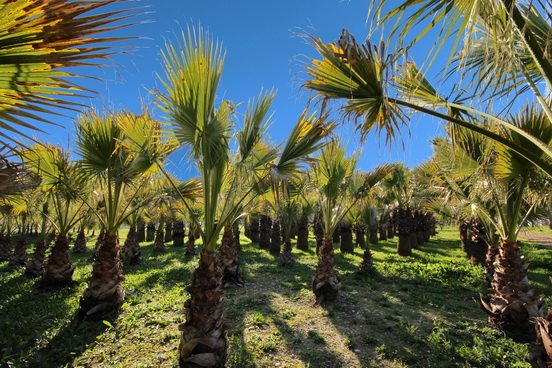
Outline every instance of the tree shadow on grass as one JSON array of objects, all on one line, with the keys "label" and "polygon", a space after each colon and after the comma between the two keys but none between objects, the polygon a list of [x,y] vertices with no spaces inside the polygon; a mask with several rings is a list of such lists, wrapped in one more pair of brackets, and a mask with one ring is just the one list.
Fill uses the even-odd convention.
[{"label": "tree shadow on grass", "polygon": [[52,368],[68,366],[86,350],[107,330],[111,328],[118,316],[118,312],[113,312],[106,316],[103,321],[92,321],[80,319],[75,311],[71,317],[49,341],[43,346],[34,352],[28,359],[26,367],[31,368]]}]

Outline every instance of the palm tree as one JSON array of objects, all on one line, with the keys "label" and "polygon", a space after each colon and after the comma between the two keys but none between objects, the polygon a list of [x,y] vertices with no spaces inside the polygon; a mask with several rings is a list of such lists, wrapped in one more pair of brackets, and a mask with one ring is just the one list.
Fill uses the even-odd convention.
[{"label": "palm tree", "polygon": [[158,171],[158,166],[170,152],[170,146],[160,139],[160,122],[152,118],[147,110],[141,115],[136,115],[130,112],[99,114],[92,109],[81,115],[76,124],[77,132],[76,142],[81,166],[88,177],[97,184],[95,192],[103,205],[94,210],[103,231],[103,236],[99,242],[93,262],[92,276],[88,280],[88,284],[80,301],[80,315],[84,317],[97,317],[120,306],[124,300],[122,266],[119,249],[118,230],[133,212],[137,211],[150,199],[146,197],[142,203],[133,202],[132,197],[150,183],[149,177]]},{"label": "palm tree", "polygon": [[42,277],[44,270],[44,263],[46,252],[50,242],[49,237],[52,227],[49,220],[50,212],[50,205],[48,200],[45,200],[40,209],[41,222],[40,227],[40,232],[38,233],[35,250],[31,259],[26,264],[24,274],[30,277]]},{"label": "palm tree", "polygon": [[72,278],[74,267],[69,256],[70,242],[68,233],[84,216],[85,203],[82,199],[89,188],[80,172],[80,168],[77,163],[69,158],[69,153],[59,147],[38,144],[22,152],[22,156],[29,168],[41,178],[41,189],[48,195],[52,214],[50,218],[57,234],[53,248],[44,267],[44,275],[37,285],[39,288],[52,289],[69,286],[75,283]]},{"label": "palm tree", "polygon": [[[338,272],[335,268],[332,235],[349,210],[367,191],[374,184],[373,180],[378,181],[390,171],[386,166],[378,168],[373,175],[365,176],[361,181],[359,177],[352,179],[358,156],[346,157],[344,150],[337,141],[332,141],[324,149],[313,166],[311,174],[311,181],[319,196],[319,206],[321,214],[324,233],[321,246],[318,251],[318,263],[313,279],[313,291],[317,303],[334,300],[338,294],[340,286],[340,280]],[[350,196],[350,201],[344,201],[344,196]]]},{"label": "palm tree", "polygon": [[[517,236],[521,228],[539,204],[539,200],[527,193],[532,189],[542,185],[542,174],[524,158],[506,147],[492,145],[476,134],[463,128],[449,129],[450,140],[439,140],[435,142],[436,152],[433,177],[441,181],[439,185],[448,189],[456,196],[468,203],[471,208],[475,208],[477,216],[489,235],[488,240],[492,241],[492,235],[496,230],[500,239],[500,246],[497,253],[490,249],[489,255],[496,255],[494,260],[488,259],[492,267],[486,274],[490,282],[491,292],[488,296],[481,296],[480,306],[489,313],[490,322],[499,326],[509,334],[521,340],[531,340],[533,328],[530,319],[542,316],[542,300],[536,296],[536,292],[528,283],[526,271],[527,267],[520,253],[520,245]],[[544,116],[533,109],[528,109],[521,114],[512,117],[511,123],[522,128],[545,141],[552,141],[552,126],[544,128],[541,123]],[[512,140],[523,139],[515,133],[511,136]],[[544,187],[540,187],[541,194]]]},{"label": "palm tree", "polygon": [[[166,94],[159,96],[159,106],[168,116],[169,127],[178,141],[190,149],[191,157],[197,162],[203,189],[203,200],[204,226],[200,233],[204,245],[198,266],[193,275],[190,287],[190,299],[185,303],[186,322],[180,326],[181,336],[179,351],[179,366],[220,367],[224,366],[224,354],[226,346],[226,338],[222,307],[221,274],[216,255],[217,241],[220,232],[240,217],[239,210],[252,200],[255,185],[268,174],[268,164],[273,161],[277,154],[274,148],[263,152],[262,157],[256,157],[247,177],[251,189],[247,191],[233,191],[229,188],[243,185],[241,176],[229,176],[230,152],[230,142],[235,105],[229,101],[216,102],[216,95],[222,71],[224,58],[221,46],[214,43],[208,34],[190,29],[183,36],[184,42],[178,49],[169,44],[163,54]],[[282,175],[294,171],[306,156],[318,148],[317,142],[329,133],[331,125],[323,121],[301,122],[294,129],[286,147],[283,151],[278,162],[271,169]],[[247,165],[266,129],[267,123],[264,117],[274,97],[273,93],[260,94],[250,118],[244,120],[243,128],[237,135],[237,165]]]},{"label": "palm tree", "polygon": [[102,66],[93,60],[105,59],[115,52],[112,47],[98,46],[93,44],[125,40],[130,38],[97,37],[98,34],[118,29],[130,24],[121,23],[131,17],[126,10],[105,11],[104,7],[119,1],[115,0],[104,0],[92,2],[82,2],[66,0],[17,0],[1,5],[0,16],[3,20],[0,29],[3,57],[1,61],[3,87],[1,93],[0,118],[3,124],[0,136],[9,140],[14,140],[7,134],[12,133],[28,137],[19,129],[23,128],[41,130],[24,119],[50,123],[40,114],[52,112],[52,108],[62,108],[73,110],[78,106],[69,98],[91,91],[74,83],[74,78],[83,76],[62,69],[78,66]]}]

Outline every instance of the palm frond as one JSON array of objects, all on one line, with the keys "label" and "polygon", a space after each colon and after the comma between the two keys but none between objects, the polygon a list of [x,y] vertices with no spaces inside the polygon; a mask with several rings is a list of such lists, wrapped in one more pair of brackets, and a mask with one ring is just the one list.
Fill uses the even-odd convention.
[{"label": "palm frond", "polygon": [[104,7],[122,0],[82,1],[58,0],[19,0],[15,1],[1,0],[0,5],[0,16],[2,20],[0,27],[0,42],[2,46],[0,53],[0,126],[3,131],[1,135],[7,138],[6,131],[22,135],[20,128],[40,130],[34,124],[25,122],[25,118],[50,123],[39,114],[50,113],[52,108],[62,108],[76,110],[81,106],[70,101],[70,97],[86,94],[92,91],[71,81],[74,78],[83,76],[61,70],[68,67],[83,66],[100,66],[95,60],[107,58],[116,51],[111,46],[94,46],[94,44],[127,40],[131,38],[97,37],[98,34],[118,29],[130,25],[129,22],[118,25],[113,23],[129,20],[129,9],[117,11],[105,11]]},{"label": "palm frond", "polygon": [[312,60],[310,64],[305,67],[306,73],[311,79],[304,82],[303,87],[316,91],[322,100],[335,99],[347,99],[343,110],[347,116],[353,118],[357,123],[362,137],[366,137],[367,133],[374,127],[379,131],[385,130],[387,143],[395,139],[395,134],[404,123],[406,118],[400,107],[388,98],[387,87],[390,81],[390,73],[394,71],[395,55],[387,54],[383,42],[379,46],[373,45],[368,41],[361,45],[357,43],[355,38],[344,29],[339,41],[333,44],[325,44],[319,39],[310,36],[311,43],[321,56],[322,60]]},{"label": "palm frond", "polygon": [[315,112],[309,115],[306,109],[305,109],[293,129],[283,149],[278,162],[273,169],[273,174],[283,178],[289,178],[296,172],[301,164],[308,161],[308,156],[320,149],[325,144],[320,142],[330,134],[336,125],[329,119],[327,114],[318,117]]}]

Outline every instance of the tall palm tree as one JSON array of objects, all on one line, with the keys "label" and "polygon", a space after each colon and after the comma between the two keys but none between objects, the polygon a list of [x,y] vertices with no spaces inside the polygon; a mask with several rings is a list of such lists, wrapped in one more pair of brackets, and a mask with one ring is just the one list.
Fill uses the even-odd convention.
[{"label": "tall palm tree", "polygon": [[135,194],[150,183],[149,177],[158,171],[158,166],[170,152],[170,146],[160,139],[161,124],[146,111],[141,115],[126,112],[99,114],[92,109],[81,115],[77,122],[77,146],[81,167],[88,177],[97,184],[95,192],[103,205],[94,210],[104,232],[94,256],[92,275],[88,280],[88,285],[81,298],[79,314],[84,317],[96,317],[119,307],[124,301],[122,266],[119,249],[118,230],[133,212],[137,211],[150,199],[146,197],[140,204],[132,200]]},{"label": "tall palm tree", "polygon": [[75,83],[73,78],[82,76],[66,70],[70,67],[81,66],[100,66],[97,60],[105,59],[115,52],[112,47],[93,45],[129,39],[130,38],[98,37],[99,34],[128,26],[129,9],[108,11],[105,8],[119,0],[105,0],[90,2],[82,2],[66,0],[19,0],[13,1],[1,0],[0,5],[0,16],[3,21],[0,26],[0,36],[3,57],[0,59],[2,87],[0,91],[0,118],[2,122],[1,137],[12,141],[11,133],[26,136],[20,128],[40,130],[37,126],[26,119],[49,123],[41,114],[52,113],[52,108],[63,108],[73,110],[79,106],[72,101],[70,97],[88,93],[92,91]]},{"label": "tall palm tree", "polygon": [[[169,127],[178,141],[190,149],[191,157],[196,161],[201,178],[203,190],[204,227],[199,231],[204,245],[197,269],[193,275],[190,287],[190,298],[185,304],[186,322],[180,326],[181,336],[179,351],[179,366],[223,367],[226,338],[222,309],[221,272],[217,266],[216,251],[219,234],[226,226],[230,226],[240,215],[239,211],[252,199],[255,187],[268,173],[268,168],[282,175],[293,172],[309,154],[317,149],[319,140],[329,133],[331,125],[324,121],[302,121],[294,129],[277,163],[269,166],[278,153],[273,149],[263,151],[262,157],[256,157],[245,179],[249,181],[250,189],[244,192],[225,189],[225,195],[221,196],[223,189],[243,185],[243,177],[234,175],[229,177],[230,149],[235,105],[229,101],[216,102],[216,95],[224,63],[224,54],[219,44],[214,43],[209,35],[202,31],[189,29],[183,36],[184,42],[177,48],[169,44],[163,54],[166,93],[159,96],[159,106],[168,116]],[[264,93],[259,96],[250,117],[244,120],[243,128],[236,134],[238,151],[235,162],[246,166],[265,132],[267,124],[264,117],[274,97],[274,93]]]}]

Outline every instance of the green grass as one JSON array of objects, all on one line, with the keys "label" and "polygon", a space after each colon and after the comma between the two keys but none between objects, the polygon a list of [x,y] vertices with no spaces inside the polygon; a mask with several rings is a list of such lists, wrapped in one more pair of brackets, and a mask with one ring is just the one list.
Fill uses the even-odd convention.
[{"label": "green grass", "polygon": [[[462,367],[530,367],[525,362],[530,346],[513,342],[486,324],[486,316],[473,301],[484,288],[482,282],[483,268],[471,266],[459,247],[457,231],[445,227],[434,239],[406,258],[397,256],[395,239],[372,246],[376,271],[369,276],[356,273],[363,252],[357,248],[354,254],[342,254],[336,250],[336,263],[341,275],[342,289],[338,300],[323,306],[313,306],[311,281],[316,259],[313,249],[303,252],[293,249],[296,264],[290,268],[277,267],[278,259],[242,238],[241,273],[249,283],[247,287],[225,289],[225,313],[230,329],[228,335],[228,367]],[[142,246],[143,266],[124,266],[126,301],[119,312],[100,322],[80,321],[76,316],[79,299],[91,270],[90,253],[73,257],[76,267],[74,278],[80,283],[75,287],[44,295],[34,292],[32,286],[35,281],[25,278],[19,268],[0,262],[0,367],[175,367],[179,337],[178,324],[183,322],[183,304],[187,296],[184,292],[198,258],[186,258],[183,249],[170,246],[163,252],[154,252],[151,242]],[[551,292],[548,275],[552,274],[552,255],[549,250],[535,244],[526,244],[522,250],[531,264],[529,278],[540,290],[549,306]],[[89,249],[96,239],[88,238]]]}]

